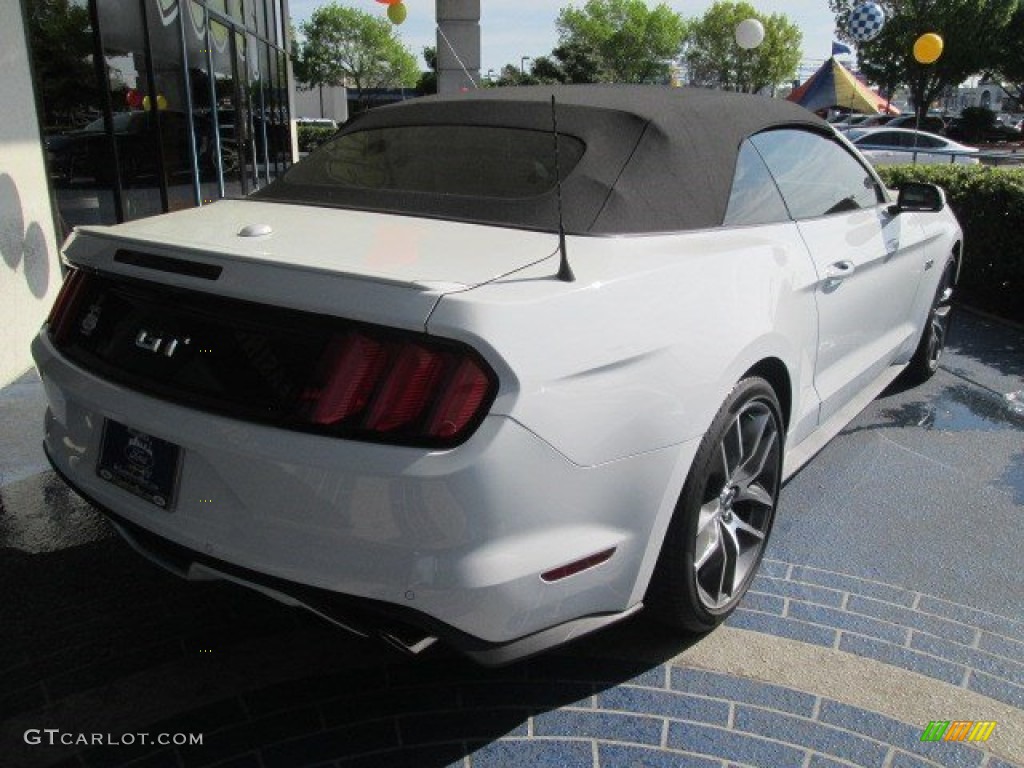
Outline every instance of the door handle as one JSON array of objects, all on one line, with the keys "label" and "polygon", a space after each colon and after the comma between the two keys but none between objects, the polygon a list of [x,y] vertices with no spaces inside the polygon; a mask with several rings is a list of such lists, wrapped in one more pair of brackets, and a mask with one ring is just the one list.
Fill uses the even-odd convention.
[{"label": "door handle", "polygon": [[853,262],[847,260],[832,263],[825,271],[825,280],[827,284],[835,284],[840,282],[852,275],[856,268]]}]

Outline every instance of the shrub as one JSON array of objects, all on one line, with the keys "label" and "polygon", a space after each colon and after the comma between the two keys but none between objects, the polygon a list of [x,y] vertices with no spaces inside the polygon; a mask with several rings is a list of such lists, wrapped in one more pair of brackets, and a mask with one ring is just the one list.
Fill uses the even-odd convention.
[{"label": "shrub", "polygon": [[908,165],[883,167],[878,170],[887,185],[894,188],[906,180],[934,183],[945,189],[949,204],[957,216],[964,231],[964,259],[958,291],[959,296],[975,307],[1024,323],[1024,202],[1024,168],[1004,168],[979,165]]},{"label": "shrub", "polygon": [[336,130],[325,126],[297,125],[297,139],[299,152],[310,152],[330,138],[336,133]]},{"label": "shrub", "polygon": [[996,114],[993,110],[983,107],[967,107],[962,110],[961,116],[966,128],[983,129],[995,125],[996,121]]}]

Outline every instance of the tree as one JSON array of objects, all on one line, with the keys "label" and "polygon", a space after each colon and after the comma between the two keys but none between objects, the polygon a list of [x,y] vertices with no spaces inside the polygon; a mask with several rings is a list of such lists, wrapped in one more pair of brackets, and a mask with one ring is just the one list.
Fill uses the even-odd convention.
[{"label": "tree", "polygon": [[513,64],[506,64],[501,68],[498,78],[493,81],[492,87],[504,87],[526,85],[538,85],[540,81],[532,76],[532,74],[522,72],[518,66]]},{"label": "tree", "polygon": [[425,46],[422,50],[422,56],[427,65],[428,69],[421,73],[416,85],[416,90],[425,95],[437,93],[437,52],[436,47],[430,46]]},{"label": "tree", "polygon": [[529,73],[521,72],[514,64],[507,64],[502,68],[500,76],[492,85],[499,86],[568,83],[587,83],[608,82],[614,80],[604,70],[596,52],[580,42],[576,41],[556,46],[550,56],[539,56],[532,59]]},{"label": "tree", "polygon": [[1008,86],[1009,94],[1019,101],[1024,99],[1024,47],[1022,43],[1024,39],[1024,5],[1020,5],[1017,9],[1000,36],[996,59],[992,66],[994,71]]},{"label": "tree", "polygon": [[[1018,4],[1017,0],[880,0],[888,18],[881,34],[872,42],[858,44],[858,56],[861,70],[870,80],[890,89],[903,85],[908,88],[918,117],[924,117],[930,104],[946,89],[955,87],[972,74],[997,67],[1001,40]],[[920,64],[913,58],[913,45],[918,36],[928,32],[938,33],[944,39],[944,49],[940,58],[933,64]],[[848,18],[859,0],[828,0],[837,20],[837,35],[849,41]]]},{"label": "tree", "polygon": [[572,83],[591,83],[607,81],[613,78],[606,72],[602,59],[598,52],[579,41],[567,41],[554,48],[552,52],[552,56],[563,76],[563,82]]},{"label": "tree", "polygon": [[560,61],[553,56],[539,56],[534,58],[531,62],[531,67],[530,76],[538,82],[544,84],[565,83],[569,81]]},{"label": "tree", "polygon": [[578,43],[570,43],[555,47],[550,56],[539,56],[532,59],[530,73],[520,77],[524,84],[535,82],[547,84],[558,83],[594,83],[608,81],[613,79],[606,75],[598,58],[593,51],[588,50]]},{"label": "tree", "polygon": [[[732,2],[725,0],[713,4],[701,18],[691,23],[684,47],[684,55],[691,84],[754,92],[793,79],[802,55],[802,35],[798,27],[781,14],[763,15],[747,2]],[[735,29],[740,22],[749,18],[757,18],[765,27],[765,37],[760,46],[752,50],[742,50],[735,41]]]},{"label": "tree", "polygon": [[354,9],[331,3],[315,10],[310,20],[302,23],[300,29],[304,38],[295,67],[296,79],[308,88],[346,85],[356,90],[359,104],[364,110],[367,106],[366,89],[397,87],[413,87],[420,75],[414,56],[399,40],[392,25],[385,19]]},{"label": "tree", "polygon": [[572,6],[562,7],[556,22],[560,43],[553,54],[560,62],[568,82],[590,81],[636,83],[659,81],[668,78],[670,60],[678,55],[686,30],[683,18],[663,2],[651,10],[643,0],[588,0],[581,10]]}]

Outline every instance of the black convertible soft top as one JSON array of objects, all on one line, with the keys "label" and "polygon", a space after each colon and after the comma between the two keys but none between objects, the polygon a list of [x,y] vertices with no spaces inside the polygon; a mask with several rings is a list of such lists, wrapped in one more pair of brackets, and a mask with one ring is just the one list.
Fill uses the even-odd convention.
[{"label": "black convertible soft top", "polygon": [[[322,167],[330,170],[338,160],[329,158],[332,144],[377,135],[392,128],[474,126],[531,131],[531,147],[553,169],[552,94],[555,98],[558,130],[560,143],[564,221],[567,233],[602,235],[666,232],[717,227],[723,222],[740,145],[745,138],[771,127],[789,126],[827,132],[826,124],[805,109],[787,101],[719,91],[658,86],[590,85],[490,88],[444,97],[425,97],[370,111],[346,127],[329,143],[253,196],[258,199],[351,208],[550,231],[557,230],[557,201],[553,183],[538,194],[493,196],[482,193],[449,193],[346,183],[332,184],[316,177]],[[457,155],[461,147],[450,145],[436,163]]]}]

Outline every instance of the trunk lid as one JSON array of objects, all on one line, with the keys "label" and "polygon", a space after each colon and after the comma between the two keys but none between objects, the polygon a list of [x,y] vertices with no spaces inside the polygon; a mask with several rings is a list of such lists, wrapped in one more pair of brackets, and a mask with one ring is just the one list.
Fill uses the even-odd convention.
[{"label": "trunk lid", "polygon": [[[422,328],[431,308],[442,293],[472,288],[551,257],[558,247],[554,234],[367,212],[243,200],[225,200],[212,205],[107,227],[81,227],[66,251],[70,261],[104,270],[242,298],[411,328]],[[215,279],[199,279],[176,271],[142,267],[136,262],[114,260],[118,249],[180,259],[222,268]],[[245,237],[239,234],[246,228],[269,234]]]},{"label": "trunk lid", "polygon": [[[401,349],[413,349],[411,360],[427,345],[445,377],[472,353],[452,341],[419,339],[440,296],[487,282],[548,258],[557,246],[553,235],[413,218],[232,200],[204,208],[111,227],[81,227],[65,246],[70,264],[83,268],[63,289],[48,330],[57,348],[78,365],[106,379],[172,401],[239,418],[315,431],[337,432],[333,423],[315,421],[316,407],[325,392],[341,386],[332,377],[344,349],[358,349],[367,337],[398,361]],[[269,228],[269,234],[244,238],[239,231],[252,225]]]}]

